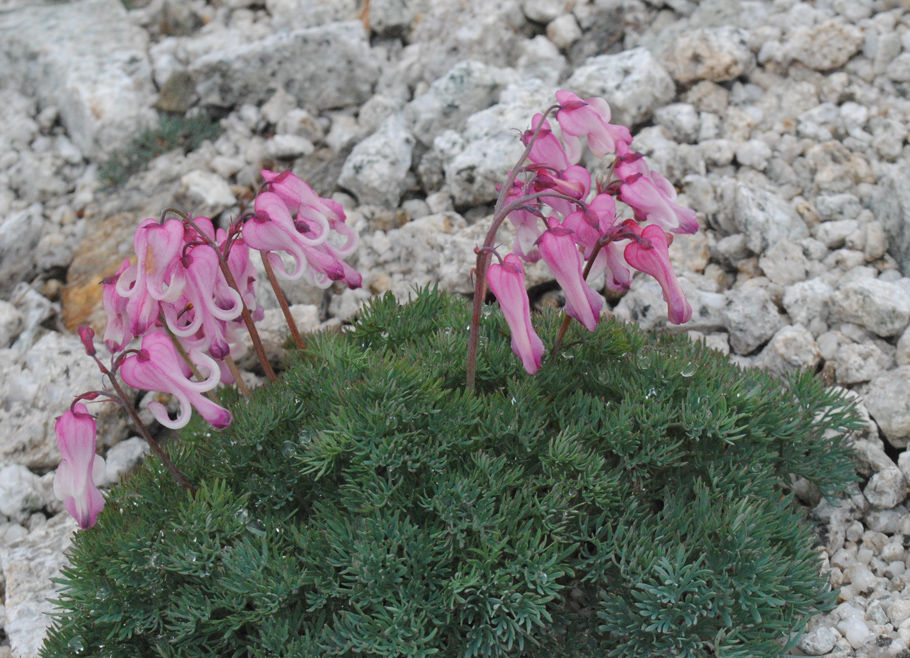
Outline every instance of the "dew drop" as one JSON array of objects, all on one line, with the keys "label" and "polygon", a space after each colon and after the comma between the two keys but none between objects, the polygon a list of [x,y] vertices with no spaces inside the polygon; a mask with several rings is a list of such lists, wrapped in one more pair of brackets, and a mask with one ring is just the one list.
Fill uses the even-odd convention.
[{"label": "dew drop", "polygon": [[67,644],[67,648],[73,651],[74,654],[81,654],[85,650],[84,641],[82,637],[77,635],[71,638]]},{"label": "dew drop", "polygon": [[694,363],[688,362],[683,368],[680,372],[680,375],[685,378],[692,377],[696,371],[696,367]]}]

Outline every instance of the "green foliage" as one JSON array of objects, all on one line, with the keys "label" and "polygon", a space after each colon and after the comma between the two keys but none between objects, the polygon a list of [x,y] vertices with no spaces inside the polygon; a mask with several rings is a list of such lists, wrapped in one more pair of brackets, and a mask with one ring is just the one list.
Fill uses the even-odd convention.
[{"label": "green foliage", "polygon": [[220,133],[220,124],[205,115],[186,117],[163,113],[158,113],[159,124],[156,130],[147,129],[134,139],[129,147],[115,154],[99,166],[99,178],[109,186],[116,187],[121,185],[132,176],[140,171],[153,159],[167,152],[178,148],[186,152],[194,151],[206,139],[215,139]]},{"label": "green foliage", "polygon": [[[811,615],[834,604],[806,525],[785,486],[792,473],[808,477],[828,496],[839,492],[855,477],[844,435],[859,422],[847,401],[804,373],[784,384],[756,371],[743,371],[686,337],[648,336],[631,327],[608,322],[595,333],[569,332],[564,351],[529,378],[511,352],[502,316],[490,312],[483,323],[476,394],[462,389],[469,311],[463,301],[426,289],[410,305],[400,306],[390,297],[375,300],[353,332],[312,337],[278,384],[255,391],[252,401],[234,401],[235,422],[221,433],[193,423],[173,449],[174,459],[199,486],[194,495],[181,491],[155,462],[112,493],[95,529],[76,535],[56,618],[42,655],[139,656],[772,656],[784,652]],[[550,313],[538,319],[542,335],[553,336],[560,318]]]}]

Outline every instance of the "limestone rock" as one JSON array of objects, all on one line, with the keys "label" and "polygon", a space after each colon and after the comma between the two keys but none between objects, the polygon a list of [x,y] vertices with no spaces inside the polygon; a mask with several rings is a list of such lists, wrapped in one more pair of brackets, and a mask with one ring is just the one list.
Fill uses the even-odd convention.
[{"label": "limestone rock", "polygon": [[356,145],[345,162],[338,182],[353,193],[362,204],[379,205],[395,209],[407,185],[407,178],[411,164],[411,151],[415,142],[414,137],[408,129],[401,114],[396,114],[385,121],[376,133]]},{"label": "limestone rock", "polygon": [[863,42],[863,33],[859,28],[839,20],[832,20],[810,27],[799,27],[790,33],[788,43],[791,56],[810,68],[821,71],[826,71],[842,66],[855,54],[860,50]]},{"label": "limestone rock", "polygon": [[358,20],[276,33],[266,38],[251,43],[225,47],[201,57],[192,63],[190,67],[202,103],[207,106],[230,107],[244,103],[264,102],[269,99],[277,87],[282,87],[296,98],[301,107],[312,110],[322,110],[365,102],[372,94],[372,89],[379,75],[379,65],[369,46],[362,24]]},{"label": "limestone rock", "polygon": [[738,354],[745,355],[749,354],[771,338],[782,325],[782,320],[769,292],[764,288],[756,286],[731,289],[727,294],[728,304],[722,313],[723,322],[730,335],[731,348]]},{"label": "limestone rock", "polygon": [[910,441],[910,366],[902,366],[880,375],[873,380],[863,397],[868,410],[890,443],[899,448],[906,447]]},{"label": "limestone rock", "polygon": [[770,191],[757,187],[737,183],[735,194],[733,219],[738,229],[746,235],[746,244],[752,252],[758,254],[762,253],[770,246],[784,240],[796,241],[808,237],[809,233],[805,222],[789,203]]},{"label": "limestone rock", "polygon": [[0,54],[0,82],[5,86],[33,86],[42,104],[56,106],[72,141],[82,152],[92,157],[100,157],[126,146],[139,131],[155,124],[155,113],[150,107],[155,95],[147,52],[148,38],[145,31],[132,24],[120,0],[88,0],[84,2],[26,6],[0,14],[0,37],[5,45]]},{"label": "limestone rock", "polygon": [[25,657],[37,656],[54,608],[50,600],[57,595],[57,586],[50,580],[60,576],[60,570],[66,563],[65,552],[70,546],[72,534],[76,527],[75,521],[67,514],[59,514],[34,531],[5,545],[0,542],[0,563],[6,583],[5,592],[6,623],[5,629],[13,655]]},{"label": "limestone rock", "polygon": [[746,43],[747,31],[734,27],[725,26],[713,28],[704,28],[683,32],[662,52],[661,61],[676,82],[683,84],[704,80],[715,82],[728,81],[749,73],[755,67],[755,58]]},{"label": "limestone rock", "polygon": [[860,278],[847,282],[836,289],[831,298],[830,317],[836,321],[853,323],[863,327],[882,337],[888,337],[900,334],[910,323],[910,294],[899,284],[872,278]]}]

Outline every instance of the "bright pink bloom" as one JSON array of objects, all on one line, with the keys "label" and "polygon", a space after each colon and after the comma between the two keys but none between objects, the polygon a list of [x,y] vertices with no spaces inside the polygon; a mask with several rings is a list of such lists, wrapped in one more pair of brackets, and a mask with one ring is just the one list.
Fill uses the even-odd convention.
[{"label": "bright pink bloom", "polygon": [[544,166],[560,172],[566,169],[575,162],[570,160],[561,142],[552,131],[549,121],[545,119],[543,115],[538,113],[532,118],[531,129],[522,134],[522,140],[526,145],[534,136],[536,130],[537,135],[528,155],[529,159],[536,164]]},{"label": "bright pink bloom", "polygon": [[581,137],[587,137],[589,147],[594,154],[601,157],[616,150],[616,145],[621,142],[628,144],[632,141],[630,130],[625,126],[610,124],[611,112],[608,104],[602,98],[591,98],[583,100],[573,93],[565,90],[556,91],[557,100],[561,106],[555,116],[562,130],[567,152],[580,151],[580,145],[571,143]]},{"label": "bright pink bloom", "polygon": [[148,406],[155,418],[164,426],[173,429],[181,428],[188,423],[191,415],[191,406],[195,408],[205,420],[218,430],[230,425],[231,413],[202,394],[217,387],[221,377],[219,366],[214,359],[196,350],[189,352],[196,367],[205,371],[206,380],[198,383],[190,379],[191,369],[178,354],[170,338],[161,331],[155,331],[144,336],[138,353],[129,355],[122,363],[120,368],[121,376],[126,383],[139,390],[166,392],[174,396],[181,408],[175,420],[170,418],[164,405],[156,401],[150,402]]},{"label": "bright pink bloom", "polygon": [[670,265],[667,236],[659,226],[651,225],[641,229],[631,219],[625,223],[632,230],[636,232],[640,231],[640,239],[631,241],[624,249],[625,260],[634,268],[653,276],[659,283],[668,306],[668,320],[675,324],[685,323],[691,318],[692,310]]},{"label": "bright pink bloom", "polygon": [[178,262],[184,243],[184,223],[174,218],[160,225],[155,219],[146,219],[138,226],[134,239],[134,247],[139,261],[119,274],[116,285],[116,293],[129,299],[126,310],[129,320],[128,329],[135,336],[143,335],[157,321],[161,302],[173,303],[179,298],[185,282]]},{"label": "bright pink bloom", "polygon": [[657,172],[651,171],[641,155],[633,151],[625,144],[620,142],[616,149],[617,156],[614,173],[621,182],[619,198],[634,210],[639,221],[650,221],[662,227],[665,231],[687,234],[696,233],[698,226],[695,211],[676,202],[676,191],[666,178]]},{"label": "bright pink bloom", "polygon": [[538,242],[538,247],[544,260],[554,275],[565,296],[566,302],[566,313],[577,320],[590,331],[595,330],[599,320],[599,316],[603,301],[600,295],[590,288],[584,280],[582,258],[570,231],[561,227],[555,222],[551,222],[550,229],[543,234]]},{"label": "bright pink bloom", "polygon": [[96,484],[102,480],[105,470],[104,460],[95,454],[97,433],[95,421],[83,403],[78,403],[57,419],[55,425],[57,442],[62,458],[54,477],[54,491],[57,498],[63,501],[64,507],[83,529],[92,527],[104,506],[104,500]]},{"label": "bright pink bloom", "polygon": [[129,330],[129,317],[127,313],[128,298],[122,296],[117,292],[116,285],[120,276],[130,267],[130,260],[125,258],[116,274],[103,280],[102,303],[107,315],[107,321],[103,337],[103,341],[112,354],[121,351],[134,337]]},{"label": "bright pink bloom", "polygon": [[529,374],[533,374],[540,368],[544,349],[543,343],[533,328],[530,317],[530,305],[525,283],[525,273],[520,259],[515,254],[508,254],[502,264],[492,264],[487,271],[487,278],[490,289],[499,302],[511,333],[511,345],[514,352],[519,356],[525,369]]}]

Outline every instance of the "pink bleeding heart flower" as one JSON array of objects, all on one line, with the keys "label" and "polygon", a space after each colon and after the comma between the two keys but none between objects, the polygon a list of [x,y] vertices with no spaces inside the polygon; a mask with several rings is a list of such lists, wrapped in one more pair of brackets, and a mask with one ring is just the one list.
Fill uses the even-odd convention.
[{"label": "pink bleeding heart flower", "polygon": [[[540,224],[543,219],[539,211],[540,202],[535,199],[528,201],[527,205],[519,207],[509,213],[508,218],[515,229],[515,237],[513,241],[513,251],[519,255],[526,262],[533,263],[541,259],[536,243],[542,231]],[[505,200],[506,206],[518,201],[529,193],[526,184],[518,180],[514,180]]]},{"label": "pink bleeding heart flower", "polygon": [[600,295],[590,288],[584,279],[582,257],[576,245],[571,231],[560,226],[556,222],[551,220],[549,230],[545,231],[538,242],[538,247],[545,262],[553,273],[565,296],[566,302],[566,313],[577,320],[590,331],[594,331],[598,323],[603,301]]},{"label": "pink bleeding heart flower", "polygon": [[76,402],[70,410],[56,419],[55,428],[57,442],[62,458],[55,474],[53,488],[56,497],[62,501],[66,510],[77,522],[82,530],[94,526],[105,502],[96,484],[102,481],[105,471],[104,459],[95,454],[97,429],[94,418],[90,415],[84,404]]},{"label": "pink bleeding heart flower", "polygon": [[626,225],[630,230],[639,233],[639,239],[633,239],[624,249],[625,260],[635,269],[647,273],[656,279],[661,287],[664,299],[668,306],[668,318],[671,323],[680,324],[687,322],[691,318],[692,310],[671,267],[669,256],[667,236],[661,227],[653,224],[642,229],[632,220],[627,220]]},{"label": "pink bleeding heart flower", "polygon": [[619,194],[619,198],[633,209],[640,221],[650,221],[673,233],[691,234],[699,230],[695,211],[676,202],[676,191],[666,178],[657,172],[651,171],[641,155],[633,151],[625,144],[619,142],[616,151],[617,155],[614,173],[621,182]]},{"label": "pink bleeding heart flower", "polygon": [[631,143],[632,139],[629,129],[623,125],[610,124],[611,112],[608,103],[600,98],[582,99],[575,94],[566,90],[560,90],[555,93],[561,108],[556,112],[556,119],[562,130],[566,149],[570,151],[580,151],[580,146],[573,144],[581,137],[587,137],[589,147],[596,156],[601,157],[616,150],[618,143]]},{"label": "pink bleeding heart flower", "polygon": [[205,381],[197,382],[190,379],[191,371],[188,365],[178,354],[170,338],[161,331],[156,331],[143,336],[140,350],[124,359],[120,367],[121,376],[126,383],[137,389],[170,393],[179,402],[179,413],[175,419],[171,419],[164,405],[156,401],[149,402],[148,406],[156,420],[166,427],[173,429],[184,427],[190,420],[191,408],[195,408],[205,420],[218,430],[227,427],[231,423],[232,414],[203,395],[217,386],[221,378],[220,368],[214,359],[196,350],[191,350],[190,358],[206,377]]},{"label": "pink bleeding heart flower", "polygon": [[522,362],[524,368],[530,374],[534,374],[540,368],[544,351],[543,343],[533,328],[530,317],[530,305],[525,283],[525,272],[520,259],[515,254],[508,254],[501,264],[491,264],[487,271],[487,279],[491,290],[499,303],[511,333],[511,347]]},{"label": "pink bleeding heart flower", "polygon": [[549,122],[539,113],[532,118],[531,129],[522,134],[522,141],[526,145],[534,138],[533,144],[528,155],[529,159],[536,164],[561,172],[578,160],[570,160],[561,142],[553,132]]},{"label": "pink bleeding heart flower", "polygon": [[116,284],[116,293],[129,299],[126,310],[129,321],[128,329],[135,336],[140,336],[157,322],[161,302],[174,303],[180,296],[184,285],[179,260],[184,241],[184,223],[173,218],[160,225],[155,219],[146,219],[138,226],[134,239],[134,246],[138,259],[136,264],[127,268],[118,277]]},{"label": "pink bleeding heart flower", "polygon": [[125,259],[116,274],[102,281],[102,304],[107,316],[107,321],[103,337],[103,341],[112,354],[121,351],[134,337],[129,329],[130,323],[127,311],[128,298],[121,296],[117,291],[116,285],[119,278],[131,265],[129,259]]}]

